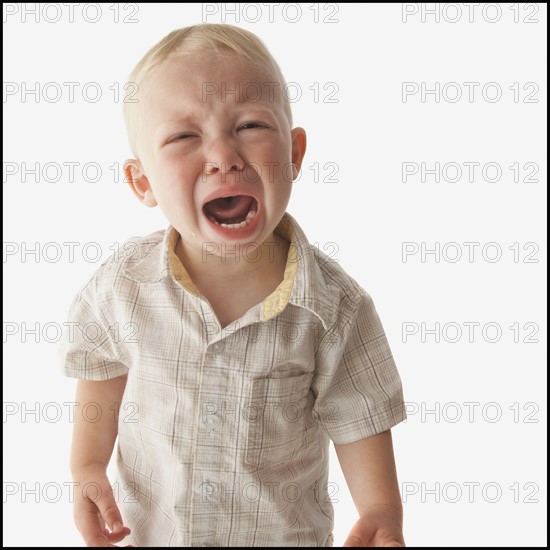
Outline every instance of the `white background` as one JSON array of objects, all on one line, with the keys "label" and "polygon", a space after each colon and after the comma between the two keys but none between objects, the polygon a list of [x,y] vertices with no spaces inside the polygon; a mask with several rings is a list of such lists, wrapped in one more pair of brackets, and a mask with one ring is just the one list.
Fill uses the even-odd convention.
[{"label": "white background", "polygon": [[[301,180],[296,182],[288,211],[297,218],[310,240],[329,252],[374,298],[402,378],[410,419],[392,430],[404,505],[406,543],[411,546],[525,546],[546,544],[546,353],[546,5],[522,5],[516,13],[507,4],[477,5],[471,23],[465,4],[439,5],[440,18],[422,14],[425,4],[320,5],[317,19],[309,4],[301,4],[301,17],[286,3],[274,8],[272,24],[268,8],[258,3],[262,11],[241,7],[239,25],[256,32],[279,62],[288,82],[298,83],[303,96],[293,104],[295,123],[308,131],[308,149]],[[72,297],[101,263],[87,243],[99,243],[105,260],[114,244],[167,226],[161,212],[141,207],[113,165],[130,157],[119,103],[109,87],[122,86],[135,64],[151,46],[172,29],[206,21],[236,23],[234,14],[203,15],[206,5],[138,5],[137,14],[119,4],[119,23],[106,3],[96,24],[96,10],[76,5],[72,24],[66,7],[57,23],[55,6],[22,20],[22,5],[12,5],[15,15],[4,15],[4,81],[15,83],[16,93],[4,97],[4,158],[10,163],[4,173],[4,243],[4,319],[4,496],[4,545],[83,545],[73,525],[68,486],[71,425],[67,407],[56,422],[56,406],[74,400],[75,381],[61,377],[55,327],[63,324]],[[358,516],[334,454],[329,481],[335,484],[335,546],[341,545]],[[453,182],[414,175],[402,181],[402,163],[457,163],[463,167],[463,179]],[[431,88],[453,82],[461,84],[463,99],[453,102],[457,87],[447,86],[436,103],[434,95],[402,97],[403,81]],[[57,182],[55,170],[22,179],[21,168],[77,162],[73,183],[66,169]],[[55,87],[49,87],[50,101],[21,93],[22,88],[54,82],[61,86],[64,95],[55,101]],[[412,249],[440,245],[441,257],[401,254],[405,242]],[[480,169],[487,163],[497,163],[503,171],[499,181],[485,181]],[[93,103],[82,98],[85,83],[99,84],[103,98]],[[82,173],[85,163],[99,163],[103,176],[94,184]],[[501,87],[503,97],[491,103],[481,92],[490,81]],[[480,163],[471,183],[464,162]],[[539,171],[528,182],[525,163],[535,163]],[[539,85],[532,104],[525,102],[532,83]],[[69,102],[67,82],[76,82],[74,102]],[[471,103],[464,82],[477,82]],[[471,263],[464,242],[477,242]],[[69,257],[66,242],[76,242],[74,262]],[[323,101],[334,86],[338,88],[333,104]],[[439,339],[420,331],[440,326]],[[60,243],[63,253],[56,262],[54,246],[45,243]],[[479,323],[470,341],[466,323]],[[40,334],[21,334],[25,327],[33,329],[38,322]],[[325,163],[337,163],[333,182]],[[514,182],[513,163],[520,163],[519,182]],[[38,257],[20,251],[38,246]],[[502,258],[490,262],[500,246]],[[509,87],[519,83],[519,98]],[[463,336],[453,343],[458,325]],[[485,88],[490,100],[497,88]],[[314,162],[321,166],[315,182]],[[321,92],[317,102],[311,86]],[[453,262],[458,249],[464,256]],[[20,413],[38,407],[38,413]]]}]

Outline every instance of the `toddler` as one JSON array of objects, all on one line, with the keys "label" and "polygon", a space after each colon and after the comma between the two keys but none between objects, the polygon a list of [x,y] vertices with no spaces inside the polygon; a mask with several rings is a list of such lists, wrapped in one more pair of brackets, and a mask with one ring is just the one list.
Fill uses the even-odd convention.
[{"label": "toddler", "polygon": [[[286,211],[293,181],[297,178],[306,149],[306,131],[293,125],[291,109],[282,92],[285,82],[277,63],[254,33],[229,25],[204,24],[172,31],[146,54],[130,77],[133,92],[123,106],[133,158],[125,163],[125,175],[135,196],[147,207],[159,206],[169,222],[168,229],[128,241],[123,251],[104,262],[75,298],[69,311],[70,333],[65,335],[61,349],[64,374],[79,379],[70,467],[75,483],[74,520],[87,546],[112,546],[119,542],[139,546],[332,546],[334,484],[328,481],[329,444],[332,440],[359,516],[344,544],[350,546],[403,546],[402,508],[389,429],[406,418],[401,383],[385,334],[370,295],[335,262],[311,245],[297,221]],[[112,485],[106,472],[116,442],[118,480]]]}]

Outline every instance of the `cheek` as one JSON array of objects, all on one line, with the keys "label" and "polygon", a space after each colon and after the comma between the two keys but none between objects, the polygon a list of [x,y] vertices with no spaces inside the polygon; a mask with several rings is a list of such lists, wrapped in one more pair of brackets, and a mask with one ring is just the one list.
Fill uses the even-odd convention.
[{"label": "cheek", "polygon": [[188,205],[192,205],[197,176],[191,173],[188,166],[180,164],[172,164],[168,162],[164,162],[154,171],[153,182],[152,186],[155,196],[164,209],[172,210],[184,208]]},{"label": "cheek", "polygon": [[200,166],[195,166],[197,164],[182,157],[171,155],[159,160],[159,168],[157,177],[157,181],[162,181],[165,188],[171,192],[178,192],[183,189],[192,190],[200,175]]},{"label": "cheek", "polygon": [[292,175],[292,171],[290,167],[291,163],[291,151],[286,143],[275,142],[258,150],[255,159],[262,171],[264,182],[267,184],[279,182],[288,182]]},{"label": "cheek", "polygon": [[286,142],[287,141],[277,140],[276,141],[268,142],[262,147],[261,154],[264,157],[271,157],[272,159],[280,162],[290,160],[291,156],[291,152],[290,148]]}]

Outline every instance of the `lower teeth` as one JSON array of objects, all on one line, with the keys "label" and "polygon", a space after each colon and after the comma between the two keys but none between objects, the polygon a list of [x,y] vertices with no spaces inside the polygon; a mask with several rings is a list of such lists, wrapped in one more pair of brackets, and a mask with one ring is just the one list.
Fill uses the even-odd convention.
[{"label": "lower teeth", "polygon": [[209,219],[213,222],[222,227],[232,229],[240,229],[244,228],[249,225],[249,224],[256,214],[256,210],[250,210],[245,218],[246,219],[239,223],[229,224],[219,222],[214,218],[209,215]]}]

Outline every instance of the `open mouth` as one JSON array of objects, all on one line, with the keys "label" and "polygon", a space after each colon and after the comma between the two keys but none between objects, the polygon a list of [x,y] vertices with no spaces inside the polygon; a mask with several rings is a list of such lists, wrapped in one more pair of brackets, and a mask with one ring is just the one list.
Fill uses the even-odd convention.
[{"label": "open mouth", "polygon": [[206,203],[203,207],[204,214],[213,222],[225,228],[232,229],[243,229],[250,223],[256,214],[258,209],[258,204],[255,198],[247,195],[235,195],[215,199]]}]

